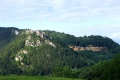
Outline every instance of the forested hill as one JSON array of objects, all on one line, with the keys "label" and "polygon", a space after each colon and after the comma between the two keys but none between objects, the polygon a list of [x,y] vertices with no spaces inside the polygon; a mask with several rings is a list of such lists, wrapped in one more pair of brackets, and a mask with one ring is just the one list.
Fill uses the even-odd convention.
[{"label": "forested hill", "polygon": [[[111,39],[107,37],[97,36],[91,35],[93,36],[76,37],[72,35],[67,34],[58,32],[45,30],[45,31],[40,30],[20,29],[15,28],[11,27],[7,28],[1,27],[0,30],[0,75],[8,75],[12,74],[31,75],[52,75],[59,76],[57,75],[65,76],[69,75],[70,76],[76,76],[76,73],[73,72],[73,74],[69,74],[71,70],[76,70],[87,66],[91,66],[103,60],[108,60],[112,58],[119,52],[120,52],[120,48],[119,44],[115,42]],[[67,73],[66,71],[67,69],[69,71]]]},{"label": "forested hill", "polygon": [[119,44],[115,42],[111,39],[107,37],[99,36],[101,35],[95,36],[94,35],[81,37],[76,37],[73,35],[71,35],[63,33],[52,31],[45,31],[46,33],[49,37],[48,38],[54,42],[55,42],[63,46],[67,46],[70,45],[75,46],[79,46],[86,47],[91,45],[94,46],[102,47],[106,47],[110,50],[115,48],[119,46]]},{"label": "forested hill", "polygon": [[17,28],[10,27],[8,28],[0,27],[0,48],[7,44],[11,41],[16,37],[15,32],[15,31],[19,31],[19,29]]}]

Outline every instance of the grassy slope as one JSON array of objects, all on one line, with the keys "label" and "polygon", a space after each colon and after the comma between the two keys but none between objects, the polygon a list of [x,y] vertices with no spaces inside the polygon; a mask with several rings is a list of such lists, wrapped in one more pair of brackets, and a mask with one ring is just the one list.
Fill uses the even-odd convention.
[{"label": "grassy slope", "polygon": [[83,80],[81,79],[77,79],[71,78],[67,78],[53,77],[46,77],[32,76],[0,76],[0,80]]}]

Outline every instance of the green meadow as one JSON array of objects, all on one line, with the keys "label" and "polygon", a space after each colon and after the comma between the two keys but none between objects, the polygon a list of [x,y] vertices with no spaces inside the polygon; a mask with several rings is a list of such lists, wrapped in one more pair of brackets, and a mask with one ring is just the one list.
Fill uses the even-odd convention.
[{"label": "green meadow", "polygon": [[81,79],[69,78],[55,77],[47,77],[33,76],[0,76],[0,80],[83,80]]}]

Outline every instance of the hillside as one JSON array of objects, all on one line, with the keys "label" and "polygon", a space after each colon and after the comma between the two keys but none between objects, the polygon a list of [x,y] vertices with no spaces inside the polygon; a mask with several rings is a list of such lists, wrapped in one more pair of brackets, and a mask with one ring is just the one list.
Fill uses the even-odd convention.
[{"label": "hillside", "polygon": [[[68,70],[68,71],[72,69],[78,69],[82,68],[86,66],[90,66],[95,64],[102,60],[108,60],[112,58],[119,52],[120,52],[120,48],[119,44],[118,44],[111,39],[106,37],[98,36],[93,36],[76,37],[72,35],[61,33],[58,32],[45,30],[46,31],[38,30],[22,29],[22,30],[15,28],[5,28],[1,27],[0,30],[0,75],[20,74],[25,75],[47,75],[56,73],[56,71],[63,70],[69,69]],[[76,47],[76,49],[75,49],[71,47]]]},{"label": "hillside", "polygon": [[11,41],[17,36],[18,32],[19,31],[21,31],[19,29],[11,27],[12,28],[8,27],[10,28],[6,28],[0,27],[0,48],[7,44]]},{"label": "hillside", "polygon": [[82,78],[85,78],[91,80],[119,80],[120,78],[119,73],[120,75],[120,52],[117,56],[112,59],[108,61],[104,61],[100,62],[93,66],[81,69],[79,72],[78,76]]}]

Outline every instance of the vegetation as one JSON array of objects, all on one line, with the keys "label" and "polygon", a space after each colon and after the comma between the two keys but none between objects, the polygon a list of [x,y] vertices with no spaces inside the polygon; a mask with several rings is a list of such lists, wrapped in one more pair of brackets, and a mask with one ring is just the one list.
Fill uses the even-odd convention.
[{"label": "vegetation", "polygon": [[61,33],[53,31],[45,31],[47,35],[48,33],[48,38],[54,42],[58,43],[60,45],[61,43],[62,46],[73,45],[85,47],[90,45],[102,47],[106,47],[110,50],[115,48],[120,46],[119,45],[119,44],[114,42],[113,40],[107,37],[99,36],[92,36],[94,35],[89,36],[79,37],[75,37],[75,36],[63,33]]},{"label": "vegetation", "polygon": [[1,48],[8,43],[13,40],[16,36],[14,33],[15,30],[20,30],[16,28],[4,28],[0,27],[0,48]]},{"label": "vegetation", "polygon": [[0,76],[0,80],[83,80],[81,79],[68,78],[56,77],[47,77],[33,76],[16,76],[12,75],[14,76]]},{"label": "vegetation", "polygon": [[[93,36],[76,37],[72,35],[57,32],[53,31],[43,31],[46,33],[44,37],[39,37],[42,35],[38,35],[38,33],[33,31],[30,32],[26,30],[20,30],[16,28],[1,28],[0,35],[0,75],[2,76],[9,75],[17,75],[36,76],[43,76],[47,75],[55,77],[56,77],[78,78],[97,79],[107,80],[110,75],[105,75],[107,72],[107,74],[111,72],[111,74],[113,73],[116,78],[117,75],[119,70],[120,69],[115,67],[119,66],[119,58],[111,59],[118,53],[120,53],[120,48],[119,44],[118,44],[111,39],[106,37],[98,36]],[[91,50],[75,51],[69,48],[69,45],[86,47],[90,45],[95,46],[101,47],[105,47],[108,49],[105,51],[98,51],[96,52]],[[15,33],[16,30],[20,32],[17,36]],[[110,69],[114,68],[113,71]],[[106,60],[110,60],[111,61],[106,61]],[[109,68],[106,67],[111,67]]]},{"label": "vegetation", "polygon": [[120,78],[119,73],[120,75],[120,54],[118,55],[114,58],[113,59],[108,61],[104,61],[100,62],[95,65],[91,67],[84,68],[80,70],[79,77],[84,78],[86,78],[90,80],[119,80]]}]

